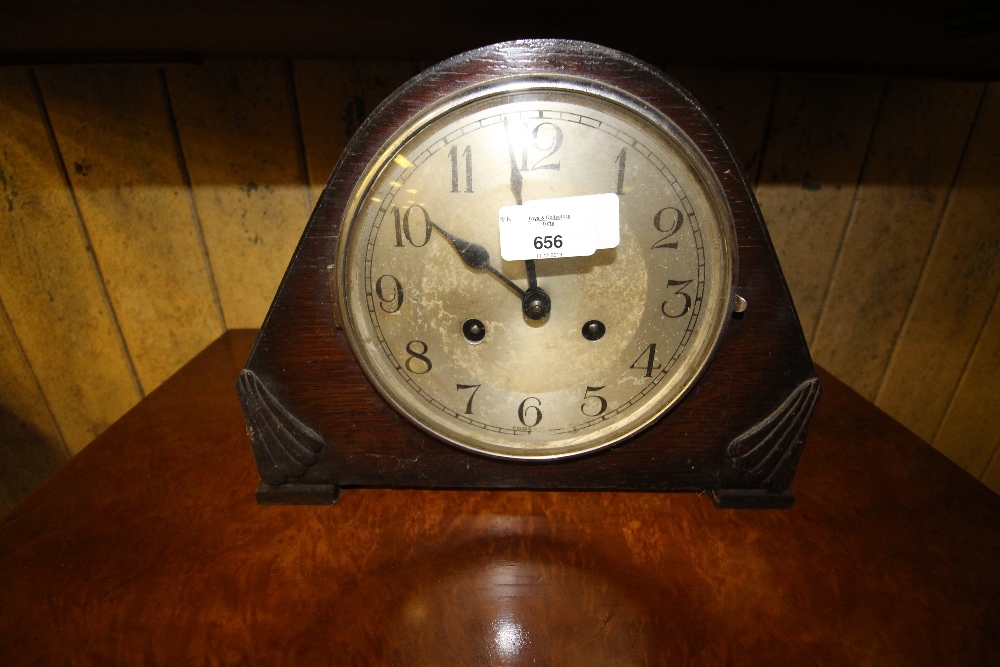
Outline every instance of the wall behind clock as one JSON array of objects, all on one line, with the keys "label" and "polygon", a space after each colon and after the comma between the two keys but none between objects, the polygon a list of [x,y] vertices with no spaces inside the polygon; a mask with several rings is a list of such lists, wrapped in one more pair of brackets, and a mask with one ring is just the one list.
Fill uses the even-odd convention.
[{"label": "wall behind clock", "polygon": [[[259,326],[316,198],[351,134],[377,102],[422,66],[410,61],[210,60],[202,65],[0,67],[0,514],[224,331]],[[745,72],[667,67],[714,114],[743,161],[757,192],[815,360],[985,483],[1000,491],[1000,85],[939,80]]]}]

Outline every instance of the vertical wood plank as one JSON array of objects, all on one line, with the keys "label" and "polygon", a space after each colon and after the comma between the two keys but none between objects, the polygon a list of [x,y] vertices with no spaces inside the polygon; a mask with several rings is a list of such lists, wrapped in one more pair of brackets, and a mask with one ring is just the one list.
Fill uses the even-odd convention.
[{"label": "vertical wood plank", "polygon": [[932,442],[1000,287],[1000,85],[991,84],[984,99],[944,215],[918,289],[889,364],[876,404],[927,441]]},{"label": "vertical wood plank", "polygon": [[1000,456],[995,453],[992,461],[982,478],[983,483],[995,492],[1000,494]]},{"label": "vertical wood plank", "polygon": [[807,340],[812,337],[847,222],[874,124],[884,84],[884,80],[856,77],[812,76],[784,76],[779,80],[756,194],[785,275]]},{"label": "vertical wood plank", "polygon": [[93,258],[70,191],[27,71],[9,69],[0,71],[0,135],[3,143],[0,152],[0,298],[70,451],[75,454],[141,398],[140,389]]},{"label": "vertical wood plank", "polygon": [[[997,294],[988,319],[981,333],[933,443],[935,447],[976,477],[981,477],[984,473],[995,474],[986,469],[1000,445],[1000,294]],[[1000,486],[994,484],[993,488],[1000,493]]]},{"label": "vertical wood plank", "polygon": [[720,70],[672,67],[666,72],[673,77],[695,97],[717,123],[735,150],[748,175],[751,185],[756,183],[777,78],[774,74],[747,72],[729,72]]},{"label": "vertical wood plank", "polygon": [[16,505],[16,501],[11,497],[8,494],[6,490],[3,486],[0,486],[0,520]]},{"label": "vertical wood plank", "polygon": [[147,393],[225,331],[213,293],[190,193],[183,178],[160,71],[150,67],[74,67],[39,70],[38,77],[50,118],[96,256],[136,370]]},{"label": "vertical wood plank", "polygon": [[311,211],[311,207],[291,90],[290,68],[284,61],[215,61],[202,66],[174,66],[167,69],[168,86],[192,187],[227,326],[241,328],[260,326]]},{"label": "vertical wood plank", "polygon": [[870,400],[874,398],[918,282],[983,91],[982,84],[895,80],[888,83],[853,211],[811,347],[813,358]]},{"label": "vertical wood plank", "polygon": [[312,198],[316,201],[347,143],[370,112],[388,95],[417,72],[417,65],[409,61],[334,61],[304,60],[294,62],[294,75]]},{"label": "vertical wood plank", "polygon": [[68,459],[68,452],[38,386],[33,373],[14,334],[4,310],[0,304],[0,388],[0,518],[4,514]]}]

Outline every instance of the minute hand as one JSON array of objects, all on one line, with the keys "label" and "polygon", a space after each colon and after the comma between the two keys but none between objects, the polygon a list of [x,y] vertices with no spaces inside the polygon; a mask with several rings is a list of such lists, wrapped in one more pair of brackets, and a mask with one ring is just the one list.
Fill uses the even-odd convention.
[{"label": "minute hand", "polygon": [[[510,179],[511,189],[517,205],[522,205],[522,195],[523,177],[518,167],[507,119],[504,117],[504,126],[507,142],[508,151],[510,163]],[[526,272],[529,284],[529,290],[538,290],[537,283],[536,270],[534,260],[525,260]]]},{"label": "minute hand", "polygon": [[501,281],[523,299],[526,292],[490,264],[490,258],[488,250],[484,247],[478,244],[458,237],[445,230],[432,221],[428,223],[449,241],[451,245],[455,248],[464,264],[474,270],[486,270]]},{"label": "minute hand", "polygon": [[511,189],[517,205],[522,205],[522,189],[523,179],[517,164],[513,144],[511,140],[509,126],[506,118],[504,118],[504,125],[510,162],[510,179]]}]

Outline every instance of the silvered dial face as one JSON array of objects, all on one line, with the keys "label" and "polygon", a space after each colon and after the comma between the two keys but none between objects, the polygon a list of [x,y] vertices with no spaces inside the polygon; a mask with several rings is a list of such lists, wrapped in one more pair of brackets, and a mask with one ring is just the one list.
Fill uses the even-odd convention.
[{"label": "silvered dial face", "polygon": [[[586,452],[615,443],[652,422],[681,399],[709,360],[730,310],[734,242],[731,218],[717,184],[687,139],[611,94],[548,86],[546,90],[523,86],[447,104],[415,120],[371,167],[347,213],[338,256],[340,307],[352,347],[373,384],[407,419],[448,442],[491,455],[520,458],[557,458]],[[500,259],[498,214],[501,207],[535,200],[605,193],[620,195],[620,243],[585,257],[539,259],[530,264]]]}]

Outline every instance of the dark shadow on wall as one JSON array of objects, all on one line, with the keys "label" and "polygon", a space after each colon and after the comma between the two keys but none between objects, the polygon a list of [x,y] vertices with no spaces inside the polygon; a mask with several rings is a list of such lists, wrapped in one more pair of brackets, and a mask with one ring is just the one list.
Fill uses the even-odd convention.
[{"label": "dark shadow on wall", "polygon": [[60,443],[51,440],[0,405],[0,517],[5,515],[37,486],[69,459],[68,455]]}]

